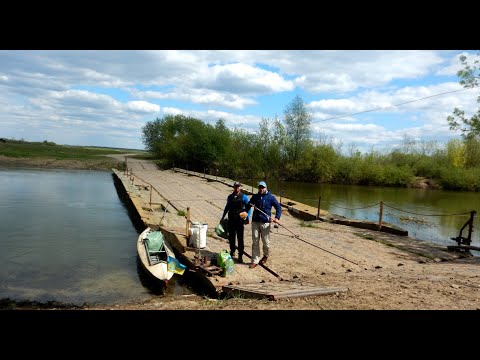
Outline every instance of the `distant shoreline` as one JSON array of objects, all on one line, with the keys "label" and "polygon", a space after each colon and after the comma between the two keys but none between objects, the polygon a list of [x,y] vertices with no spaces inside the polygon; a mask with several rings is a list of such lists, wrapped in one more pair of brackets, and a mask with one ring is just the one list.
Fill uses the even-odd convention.
[{"label": "distant shoreline", "polygon": [[95,170],[109,170],[113,168],[119,168],[123,165],[123,161],[120,161],[111,157],[102,156],[97,159],[65,159],[43,158],[17,158],[0,155],[0,167],[34,167],[43,168],[66,169]]}]

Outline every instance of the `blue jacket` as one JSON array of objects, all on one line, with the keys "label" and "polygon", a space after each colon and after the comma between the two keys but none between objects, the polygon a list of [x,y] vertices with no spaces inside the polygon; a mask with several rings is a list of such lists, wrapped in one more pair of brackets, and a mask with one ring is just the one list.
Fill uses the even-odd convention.
[{"label": "blue jacket", "polygon": [[[275,197],[267,190],[265,194],[263,195],[259,193],[253,195],[250,200],[246,208],[247,212],[254,205],[263,212],[258,211],[255,209],[253,213],[252,221],[255,222],[267,223],[270,222],[271,212],[272,207],[274,207],[276,211],[275,217],[279,220],[281,216],[282,210],[281,206]],[[261,212],[265,213],[269,216],[267,216]]]}]

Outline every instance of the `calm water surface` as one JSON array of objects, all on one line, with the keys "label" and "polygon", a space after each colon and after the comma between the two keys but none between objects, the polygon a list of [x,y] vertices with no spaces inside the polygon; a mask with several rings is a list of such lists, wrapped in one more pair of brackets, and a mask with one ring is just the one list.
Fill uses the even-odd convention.
[{"label": "calm water surface", "polygon": [[[80,305],[86,303],[110,304],[146,300],[158,295],[152,292],[138,267],[136,248],[138,233],[128,215],[127,208],[119,198],[110,172],[78,170],[0,169],[0,299],[8,298],[19,301],[56,301]],[[167,294],[188,292],[185,287],[175,284],[180,282],[175,275],[170,282]]]}]

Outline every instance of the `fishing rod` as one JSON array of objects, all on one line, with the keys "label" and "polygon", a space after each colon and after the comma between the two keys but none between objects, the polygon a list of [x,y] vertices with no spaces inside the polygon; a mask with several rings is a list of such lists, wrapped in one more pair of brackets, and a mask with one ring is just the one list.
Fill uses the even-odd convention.
[{"label": "fishing rod", "polygon": [[[290,232],[294,237],[295,238],[308,244],[327,252],[344,260],[354,264],[358,266],[360,266],[359,264],[347,259],[346,258],[334,253],[319,246],[302,239],[282,224],[278,222],[275,223],[281,226],[286,230]],[[256,206],[257,205],[252,204],[253,208],[257,210],[262,213],[270,219],[268,220],[272,220],[272,217],[267,214]]]}]

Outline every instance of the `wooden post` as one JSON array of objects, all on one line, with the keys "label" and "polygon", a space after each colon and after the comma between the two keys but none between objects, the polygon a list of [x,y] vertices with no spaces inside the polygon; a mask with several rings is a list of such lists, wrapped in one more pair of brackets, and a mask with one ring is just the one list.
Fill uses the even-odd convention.
[{"label": "wooden post", "polygon": [[189,230],[190,228],[190,209],[191,208],[187,207],[186,220],[186,231],[187,247],[188,245],[188,240],[190,236]]},{"label": "wooden post", "polygon": [[476,212],[474,209],[470,214],[469,224],[468,241],[468,245],[471,245],[471,238],[473,230],[473,226],[474,216],[476,213]]},{"label": "wooden post", "polygon": [[152,205],[151,207],[152,203],[152,185],[150,185],[150,210],[152,210]]},{"label": "wooden post", "polygon": [[380,231],[382,226],[382,222],[383,206],[383,201],[380,201],[380,205],[379,218],[379,223],[378,230]]},{"label": "wooden post", "polygon": [[317,217],[317,221],[319,219],[320,215],[320,210],[321,196],[319,196],[318,203]]}]

